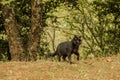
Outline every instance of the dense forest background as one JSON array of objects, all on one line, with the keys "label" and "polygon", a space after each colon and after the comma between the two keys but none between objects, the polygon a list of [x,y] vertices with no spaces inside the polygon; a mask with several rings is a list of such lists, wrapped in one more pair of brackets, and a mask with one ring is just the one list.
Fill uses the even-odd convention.
[{"label": "dense forest background", "polygon": [[81,35],[82,37],[82,43],[79,50],[80,53],[82,58],[85,59],[91,57],[104,57],[118,54],[120,51],[120,1],[118,0],[1,0],[0,3],[0,60],[4,60],[23,61],[35,61],[38,59],[40,59],[46,54],[50,51],[50,52],[54,52],[58,44],[63,41],[70,40],[76,34]]}]

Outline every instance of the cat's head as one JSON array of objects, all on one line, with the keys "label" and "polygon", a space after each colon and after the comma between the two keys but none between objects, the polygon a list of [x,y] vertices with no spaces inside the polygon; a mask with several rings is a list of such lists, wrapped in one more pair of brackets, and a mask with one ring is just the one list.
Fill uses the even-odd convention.
[{"label": "cat's head", "polygon": [[72,43],[75,45],[80,45],[82,41],[81,38],[81,36],[79,35],[74,35],[73,40],[72,38]]}]

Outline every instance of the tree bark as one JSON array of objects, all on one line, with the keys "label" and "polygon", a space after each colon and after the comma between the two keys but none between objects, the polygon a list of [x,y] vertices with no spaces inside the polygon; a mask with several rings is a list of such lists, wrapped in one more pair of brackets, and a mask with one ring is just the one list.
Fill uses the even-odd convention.
[{"label": "tree bark", "polygon": [[40,37],[42,29],[41,24],[41,9],[40,4],[41,0],[31,0],[31,14],[32,12],[31,19],[31,28],[29,36],[28,48],[29,58],[27,58],[31,61],[36,61],[37,60],[37,56],[39,53],[39,51]]},{"label": "tree bark", "polygon": [[22,57],[21,57],[23,53],[24,50],[23,47],[20,35],[19,34],[16,24],[15,18],[14,15],[13,5],[9,3],[9,4],[4,5],[2,9],[2,12],[4,21],[4,25],[7,35],[9,43],[9,47],[11,55],[12,60],[14,61],[18,61],[22,60]]}]

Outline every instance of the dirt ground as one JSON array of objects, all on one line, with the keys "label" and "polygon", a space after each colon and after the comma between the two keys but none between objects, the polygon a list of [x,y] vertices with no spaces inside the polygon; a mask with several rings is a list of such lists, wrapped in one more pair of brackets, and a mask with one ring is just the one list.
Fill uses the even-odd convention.
[{"label": "dirt ground", "polygon": [[86,60],[82,60],[78,62],[74,61],[75,62],[74,64],[70,64],[66,62],[48,61],[42,60],[35,62],[0,62],[0,80],[120,80],[120,55],[116,56],[115,56],[103,58],[98,58]]}]

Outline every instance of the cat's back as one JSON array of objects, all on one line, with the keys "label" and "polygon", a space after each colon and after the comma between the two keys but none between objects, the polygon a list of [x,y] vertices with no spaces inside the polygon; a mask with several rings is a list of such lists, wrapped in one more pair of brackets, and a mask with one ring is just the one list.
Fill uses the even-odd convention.
[{"label": "cat's back", "polygon": [[58,45],[64,47],[72,46],[72,42],[70,41],[64,41],[66,42],[62,42]]}]

